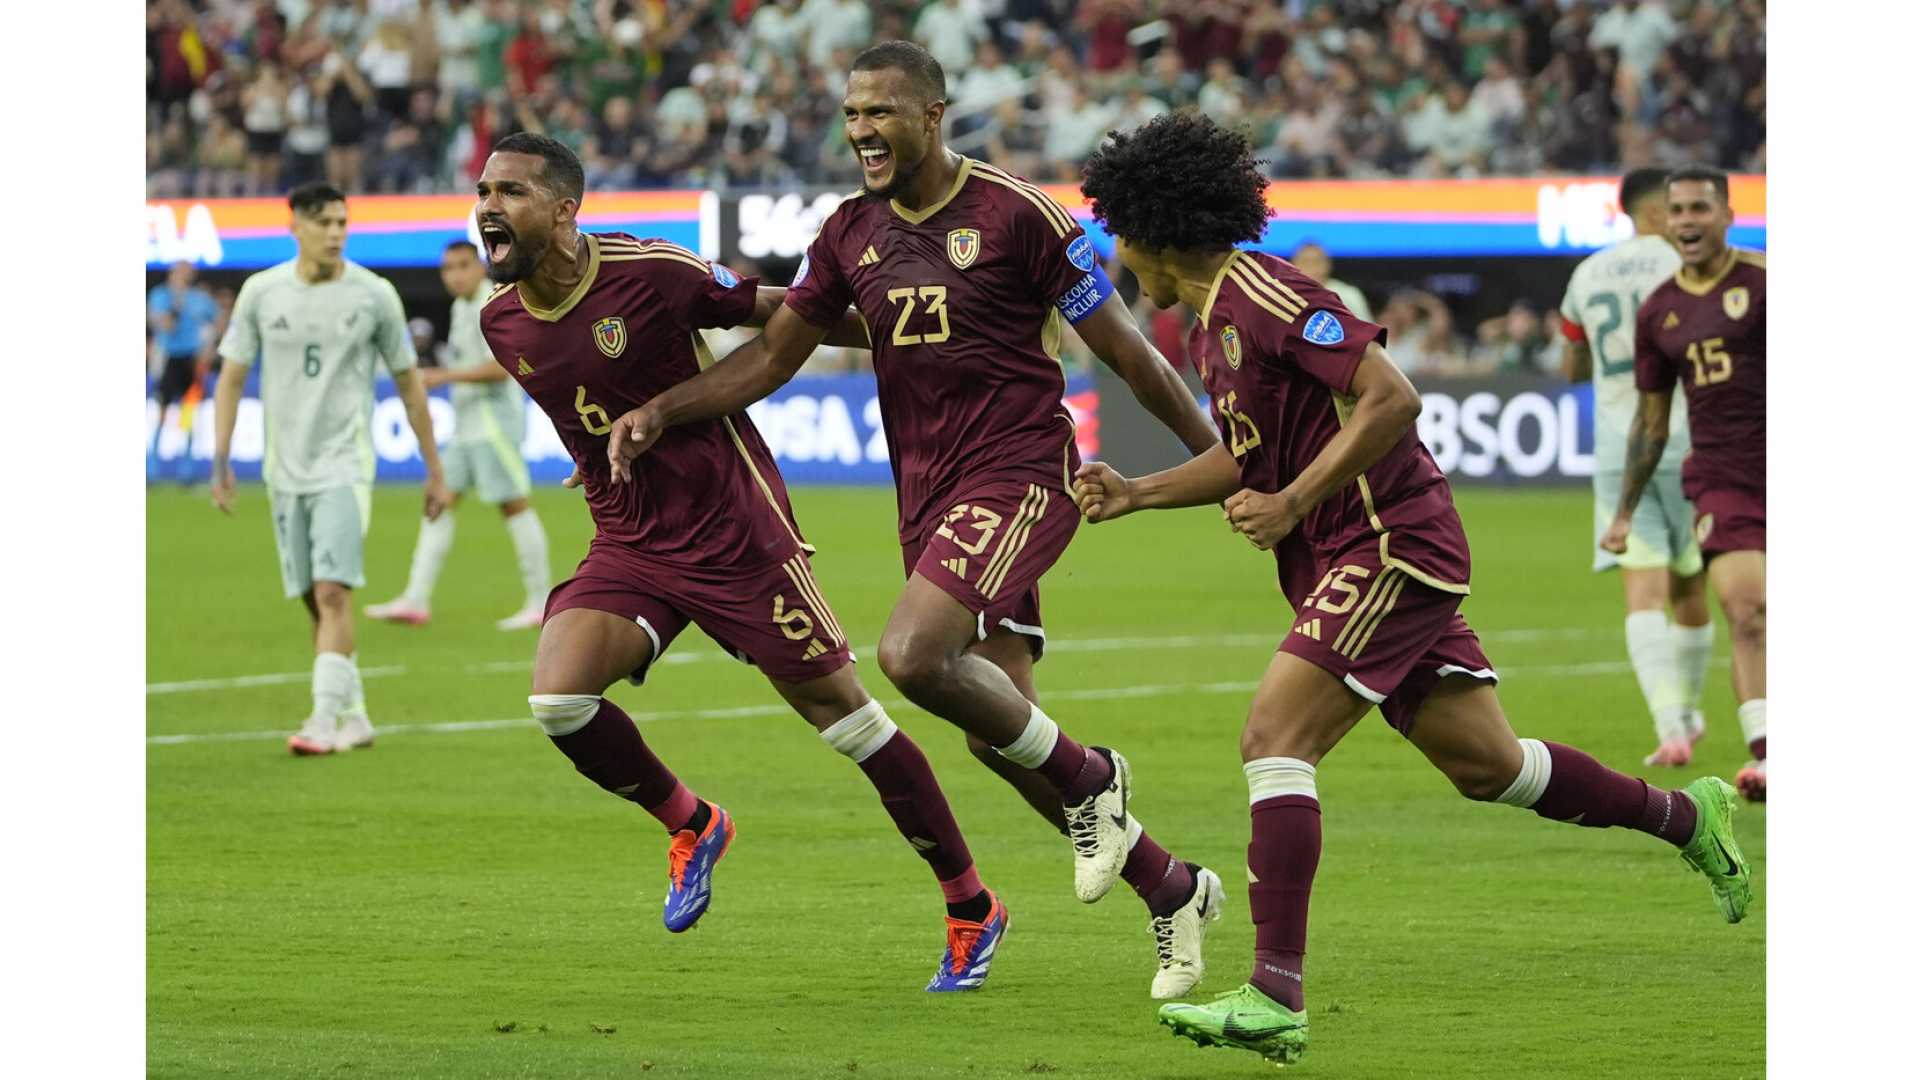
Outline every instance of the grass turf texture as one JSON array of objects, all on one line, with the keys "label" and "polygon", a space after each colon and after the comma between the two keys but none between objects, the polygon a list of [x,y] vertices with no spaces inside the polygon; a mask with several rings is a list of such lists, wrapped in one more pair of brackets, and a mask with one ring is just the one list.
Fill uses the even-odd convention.
[{"label": "grass turf texture", "polygon": [[[648,816],[586,783],[528,721],[450,732],[423,725],[523,719],[534,636],[491,629],[520,599],[509,543],[492,509],[467,503],[427,629],[358,623],[376,749],[328,759],[293,760],[281,740],[308,712],[309,634],[301,605],[281,599],[263,489],[247,487],[232,521],[196,494],[157,489],[148,497],[148,1048],[153,1077],[954,1077],[1041,1074],[1105,1077],[1265,1076],[1258,1057],[1169,1039],[1146,993],[1154,962],[1145,909],[1124,885],[1092,908],[1074,901],[1067,844],[968,755],[955,728],[906,706],[874,666],[873,645],[901,583],[889,492],[801,489],[794,496],[824,590],[863,657],[862,676],[931,756],[986,878],[1008,903],[1015,922],[983,993],[934,997],[921,992],[943,947],[940,894],[857,770],[779,704],[763,680],[688,631],[644,689],[620,686],[609,695],[643,720],[646,738],[685,781],[735,814],[740,830],[699,928],[675,937],[660,926],[666,840]],[[1463,798],[1372,713],[1321,767],[1325,851],[1313,899],[1307,972],[1313,1046],[1302,1070],[1321,1077],[1754,1076],[1764,1072],[1764,809],[1741,811],[1738,827],[1761,889],[1746,923],[1728,928],[1670,847],[1632,832],[1582,830]],[[1253,937],[1243,863],[1248,823],[1236,741],[1251,690],[1289,619],[1272,564],[1203,508],[1084,528],[1042,590],[1053,650],[1037,670],[1050,713],[1081,740],[1118,746],[1135,765],[1138,815],[1170,849],[1223,875],[1231,903],[1208,939],[1209,972],[1194,1001],[1231,989],[1246,977]],[[1618,580],[1588,573],[1590,493],[1470,490],[1459,497],[1474,549],[1475,594],[1464,607],[1505,679],[1501,697],[1521,734],[1570,742],[1631,773],[1654,739],[1625,657]],[[400,486],[378,490],[359,607],[394,596],[408,568],[419,495]],[[1690,770],[1642,770],[1673,787],[1704,771],[1730,777],[1743,758],[1726,668],[1716,666],[1707,683],[1708,737]],[[537,494],[559,577],[582,555],[590,525],[580,496],[553,488]],[[278,672],[286,682],[190,690],[161,684]],[[227,732],[231,741],[161,741]]]}]

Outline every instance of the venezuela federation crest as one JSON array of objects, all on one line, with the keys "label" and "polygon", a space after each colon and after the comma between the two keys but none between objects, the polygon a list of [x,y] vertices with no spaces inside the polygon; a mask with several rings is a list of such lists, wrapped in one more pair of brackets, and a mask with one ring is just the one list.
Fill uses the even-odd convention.
[{"label": "venezuela federation crest", "polygon": [[1223,352],[1230,368],[1239,369],[1241,362],[1241,348],[1240,335],[1236,326],[1230,324],[1223,328],[1220,336]]},{"label": "venezuela federation crest", "polygon": [[1743,286],[1735,286],[1724,293],[1722,300],[1723,309],[1726,315],[1735,320],[1743,317],[1749,308],[1749,290]]},{"label": "venezuela federation crest", "polygon": [[625,324],[621,317],[607,317],[594,323],[592,329],[595,342],[600,351],[609,358],[618,358],[627,346],[628,338]]},{"label": "venezuela federation crest", "polygon": [[972,228],[958,228],[947,233],[947,249],[950,260],[959,269],[966,269],[974,264],[979,254],[980,238],[979,231]]}]

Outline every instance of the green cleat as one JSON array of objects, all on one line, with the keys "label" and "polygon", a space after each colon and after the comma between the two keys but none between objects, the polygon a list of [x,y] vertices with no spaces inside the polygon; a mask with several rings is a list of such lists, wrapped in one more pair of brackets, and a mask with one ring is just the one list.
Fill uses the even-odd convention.
[{"label": "green cleat", "polygon": [[1160,1007],[1158,1020],[1175,1035],[1189,1038],[1201,1046],[1220,1045],[1253,1051],[1278,1064],[1297,1063],[1305,1053],[1308,1035],[1306,1011],[1292,1012],[1249,983],[1204,1005],[1173,1003]]},{"label": "green cleat", "polygon": [[1689,868],[1705,875],[1709,879],[1716,906],[1729,924],[1743,920],[1753,898],[1750,867],[1733,833],[1732,818],[1737,804],[1732,785],[1717,777],[1702,777],[1684,789],[1698,809],[1697,822],[1692,838],[1681,851],[1681,858]]}]

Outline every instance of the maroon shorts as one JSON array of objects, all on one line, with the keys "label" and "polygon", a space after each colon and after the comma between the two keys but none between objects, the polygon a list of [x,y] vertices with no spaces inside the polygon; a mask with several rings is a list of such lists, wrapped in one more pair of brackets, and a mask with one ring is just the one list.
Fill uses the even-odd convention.
[{"label": "maroon shorts", "polygon": [[1031,482],[982,482],[961,490],[933,525],[902,541],[905,573],[921,574],[977,615],[977,639],[986,639],[992,630],[999,629],[1027,636],[1036,660],[1041,657],[1045,641],[1036,582],[1064,552],[1080,523],[1080,515],[1066,490]]},{"label": "maroon shorts", "polygon": [[[816,584],[805,554],[798,549],[783,561],[755,567],[695,569],[664,565],[645,557],[629,544],[597,537],[574,575],[551,591],[545,610],[545,620],[573,607],[601,611],[634,621],[646,631],[653,644],[652,665],[689,623],[693,622],[730,654],[779,681],[802,682],[832,674],[852,659],[844,632]],[[631,681],[642,684],[648,665],[630,673]]]},{"label": "maroon shorts", "polygon": [[1384,718],[1403,735],[1407,735],[1424,700],[1444,678],[1459,676],[1495,683],[1499,680],[1473,631],[1457,611],[1465,596],[1428,586],[1399,568],[1382,567],[1376,545],[1340,557],[1298,609],[1297,619],[1279,648],[1318,666],[1343,681],[1355,693],[1379,705]]},{"label": "maroon shorts", "polygon": [[1699,543],[1702,557],[1708,563],[1717,556],[1735,551],[1766,551],[1766,517],[1763,491],[1737,487],[1689,487],[1686,493],[1693,505],[1695,517],[1694,534]]}]

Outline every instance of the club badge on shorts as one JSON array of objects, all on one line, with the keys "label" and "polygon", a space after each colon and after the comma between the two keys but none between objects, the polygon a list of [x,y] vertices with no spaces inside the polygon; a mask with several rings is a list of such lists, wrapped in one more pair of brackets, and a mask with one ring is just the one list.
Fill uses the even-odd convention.
[{"label": "club badge on shorts", "polygon": [[1224,354],[1231,369],[1239,369],[1241,362],[1241,347],[1239,331],[1236,326],[1229,324],[1222,329],[1220,337]]},{"label": "club badge on shorts", "polygon": [[592,329],[595,342],[600,351],[609,358],[618,358],[626,347],[628,340],[625,324],[621,317],[607,317],[594,323]]},{"label": "club badge on shorts", "polygon": [[1700,516],[1695,523],[1695,539],[1702,544],[1710,537],[1714,527],[1714,515],[1709,512]]},{"label": "club badge on shorts", "polygon": [[1735,320],[1744,316],[1749,308],[1749,290],[1743,286],[1736,286],[1726,291],[1723,295],[1722,302],[1724,311],[1727,316]]},{"label": "club badge on shorts", "polygon": [[950,260],[959,269],[966,269],[974,264],[979,254],[980,242],[980,235],[978,230],[971,228],[962,228],[949,231],[947,235],[947,249]]}]

